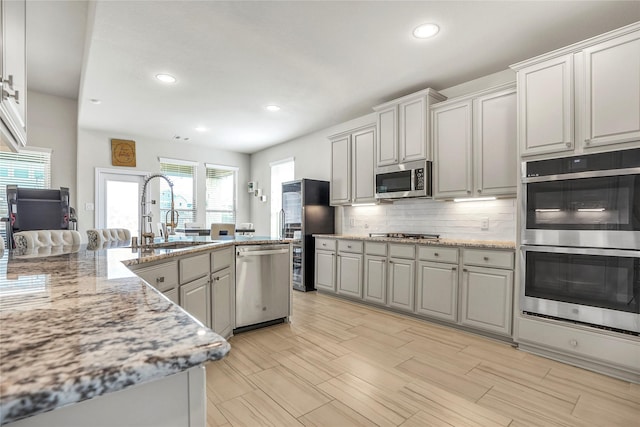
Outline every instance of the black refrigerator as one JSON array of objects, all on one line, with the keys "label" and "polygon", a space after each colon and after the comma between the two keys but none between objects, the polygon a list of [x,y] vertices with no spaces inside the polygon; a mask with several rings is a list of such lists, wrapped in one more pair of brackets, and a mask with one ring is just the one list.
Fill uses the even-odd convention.
[{"label": "black refrigerator", "polygon": [[315,240],[312,234],[334,234],[334,208],[329,205],[329,182],[309,179],[303,179],[282,183],[282,189],[281,233],[284,238],[300,239],[300,243],[293,244],[293,288],[300,291],[308,291],[315,290],[314,282],[315,246]]}]

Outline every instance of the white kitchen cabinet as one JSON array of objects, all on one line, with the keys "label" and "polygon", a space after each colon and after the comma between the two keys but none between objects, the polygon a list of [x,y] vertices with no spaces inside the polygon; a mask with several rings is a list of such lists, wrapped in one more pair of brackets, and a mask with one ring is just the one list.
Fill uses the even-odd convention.
[{"label": "white kitchen cabinet", "polygon": [[2,87],[0,101],[0,132],[2,136],[2,141],[15,150],[26,145],[26,97],[27,93],[26,76],[26,0],[0,0],[0,7],[1,34],[0,41],[0,68]]},{"label": "white kitchen cabinet", "polygon": [[386,304],[387,282],[387,244],[379,242],[365,242],[364,271],[364,283],[363,300],[382,305]]},{"label": "white kitchen cabinet", "polygon": [[584,49],[584,65],[585,81],[584,87],[585,103],[583,136],[585,147],[594,147],[640,140],[640,30]]},{"label": "white kitchen cabinet", "polygon": [[362,242],[351,241],[347,240],[338,240],[338,251],[336,267],[336,287],[337,293],[358,298],[362,298],[363,279],[363,256],[362,252],[363,248]]},{"label": "white kitchen cabinet", "polygon": [[502,251],[471,249],[463,249],[462,292],[462,299],[460,320],[461,324],[495,333],[511,336],[513,311],[513,292],[514,280],[513,271],[514,253],[510,251]]},{"label": "white kitchen cabinet", "polygon": [[377,115],[378,132],[376,158],[376,167],[418,160],[427,160],[431,157],[429,124],[430,120],[429,108],[433,105],[447,98],[432,89],[427,89],[393,100],[373,108]]},{"label": "white kitchen cabinet", "polygon": [[174,303],[179,305],[179,297],[178,288],[176,287],[172,289],[163,293],[168,299]]},{"label": "white kitchen cabinet", "polygon": [[226,338],[232,334],[235,323],[235,315],[234,311],[235,305],[235,283],[233,269],[228,267],[211,274],[211,328],[220,335]]},{"label": "white kitchen cabinet", "polygon": [[184,309],[186,311],[207,327],[211,327],[210,280],[208,276],[206,276],[191,282],[180,286],[180,299],[181,305]]},{"label": "white kitchen cabinet", "polygon": [[173,301],[177,303],[178,273],[178,262],[174,260],[172,261],[167,261],[149,266],[132,269],[136,274],[148,283],[169,297]]},{"label": "white kitchen cabinet", "polygon": [[637,147],[640,136],[640,43],[640,24],[635,23],[622,28],[511,66],[517,73],[518,97],[518,116],[520,155],[525,157],[593,153],[605,150]]},{"label": "white kitchen cabinet", "polygon": [[406,311],[414,312],[415,278],[415,245],[389,244],[388,275],[388,289],[387,306]]},{"label": "white kitchen cabinet", "polygon": [[416,314],[423,315],[453,322],[457,322],[458,290],[458,249],[433,246],[420,246],[418,250],[418,264]]},{"label": "white kitchen cabinet", "polygon": [[376,132],[375,125],[369,125],[330,137],[332,149],[332,158],[330,188],[330,204],[335,205],[375,202],[374,167]]},{"label": "white kitchen cabinet", "polygon": [[316,289],[324,291],[336,292],[336,240],[330,239],[316,238],[315,267],[315,278],[314,282]]},{"label": "white kitchen cabinet", "polygon": [[434,160],[434,199],[449,199],[459,197],[486,196],[515,196],[516,192],[518,172],[517,157],[517,140],[516,93],[512,83],[444,102],[432,107]]}]

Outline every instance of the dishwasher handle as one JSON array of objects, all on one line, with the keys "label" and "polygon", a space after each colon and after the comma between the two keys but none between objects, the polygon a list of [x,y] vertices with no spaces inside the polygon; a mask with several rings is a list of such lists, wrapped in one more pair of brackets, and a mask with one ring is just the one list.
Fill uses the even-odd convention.
[{"label": "dishwasher handle", "polygon": [[273,250],[267,250],[245,251],[238,251],[237,254],[238,257],[257,256],[271,255],[288,253],[290,249],[277,249]]}]

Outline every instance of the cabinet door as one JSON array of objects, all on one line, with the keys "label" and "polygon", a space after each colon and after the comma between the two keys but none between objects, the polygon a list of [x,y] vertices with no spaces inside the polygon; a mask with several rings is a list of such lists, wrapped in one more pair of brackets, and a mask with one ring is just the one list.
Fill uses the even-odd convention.
[{"label": "cabinet door", "polygon": [[352,134],[354,160],[353,161],[353,203],[375,202],[375,184],[374,186],[375,174],[374,170],[375,164],[375,128],[371,128]]},{"label": "cabinet door", "polygon": [[334,292],[336,291],[335,272],[335,252],[331,251],[325,251],[317,250],[315,254],[315,285],[316,289]]},{"label": "cabinet door", "polygon": [[457,266],[450,264],[427,262],[419,262],[418,267],[416,313],[438,318],[449,321],[455,322],[457,318],[458,273]]},{"label": "cabinet door", "polygon": [[377,158],[376,162],[377,166],[389,165],[398,163],[398,128],[397,105],[377,112],[377,127],[378,131],[377,150]]},{"label": "cabinet door", "polygon": [[511,335],[512,323],[513,271],[478,267],[464,267],[462,278],[462,295],[461,324],[500,334]]},{"label": "cabinet door", "polygon": [[333,205],[346,204],[351,202],[351,146],[350,135],[331,141],[332,162],[331,167],[330,196],[330,203]]},{"label": "cabinet door", "polygon": [[1,11],[0,40],[1,45],[0,52],[0,66],[1,78],[6,81],[11,80],[11,84],[5,82],[2,86],[2,95],[0,99],[0,117],[9,130],[19,146],[26,146],[26,57],[26,2],[22,0],[14,1],[2,0],[0,4]]},{"label": "cabinet door", "polygon": [[426,138],[427,125],[426,98],[422,96],[416,99],[399,104],[399,137],[400,141],[399,145],[401,162],[405,162],[417,160],[423,160],[427,158],[427,136]]},{"label": "cabinet door", "polygon": [[212,309],[211,318],[211,328],[217,333],[225,338],[230,336],[234,328],[235,316],[234,312],[235,304],[235,287],[231,268],[227,268],[212,274],[211,280],[211,305]]},{"label": "cabinet door", "polygon": [[470,197],[472,192],[472,124],[471,120],[472,106],[471,100],[433,109],[433,117],[434,171],[434,198]]},{"label": "cabinet door", "polygon": [[364,299],[371,302],[382,304],[386,304],[386,281],[387,261],[386,257],[374,256],[365,256],[364,261]]},{"label": "cabinet door", "polygon": [[178,289],[177,287],[163,293],[169,300],[176,304],[179,304],[179,296]]},{"label": "cabinet door", "polygon": [[340,294],[348,295],[353,297],[362,298],[362,286],[363,282],[362,278],[363,266],[363,257],[361,254],[339,253],[337,260],[337,278],[336,282],[337,288],[337,292]]},{"label": "cabinet door", "polygon": [[516,93],[515,88],[477,98],[474,102],[474,138],[473,142],[475,179],[475,191],[477,196],[492,196],[515,195],[518,177],[517,135]]},{"label": "cabinet door", "polygon": [[574,150],[574,130],[573,113],[574,109],[573,76],[573,53],[519,70],[517,80],[519,111],[519,137],[522,156]]},{"label": "cabinet door", "polygon": [[389,258],[389,272],[388,285],[389,289],[388,302],[388,306],[408,311],[414,311],[414,294],[415,272],[415,261],[393,258]]},{"label": "cabinet door", "polygon": [[585,147],[589,147],[640,140],[640,32],[636,32],[584,49],[585,79],[584,95],[585,101],[584,128]]},{"label": "cabinet door", "polygon": [[180,286],[180,298],[181,306],[190,314],[206,326],[211,328],[210,315],[211,306],[210,301],[210,286],[209,277],[207,276],[193,282]]}]

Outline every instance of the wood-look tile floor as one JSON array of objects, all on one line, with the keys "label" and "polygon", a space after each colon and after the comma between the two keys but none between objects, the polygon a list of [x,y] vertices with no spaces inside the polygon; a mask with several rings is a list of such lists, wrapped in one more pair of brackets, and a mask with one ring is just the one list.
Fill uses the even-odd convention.
[{"label": "wood-look tile floor", "polygon": [[640,386],[522,352],[506,344],[409,317],[394,314],[321,294],[295,292],[291,322],[237,335],[229,339],[233,349],[224,360],[207,364],[208,426],[496,426],[640,426]]}]

